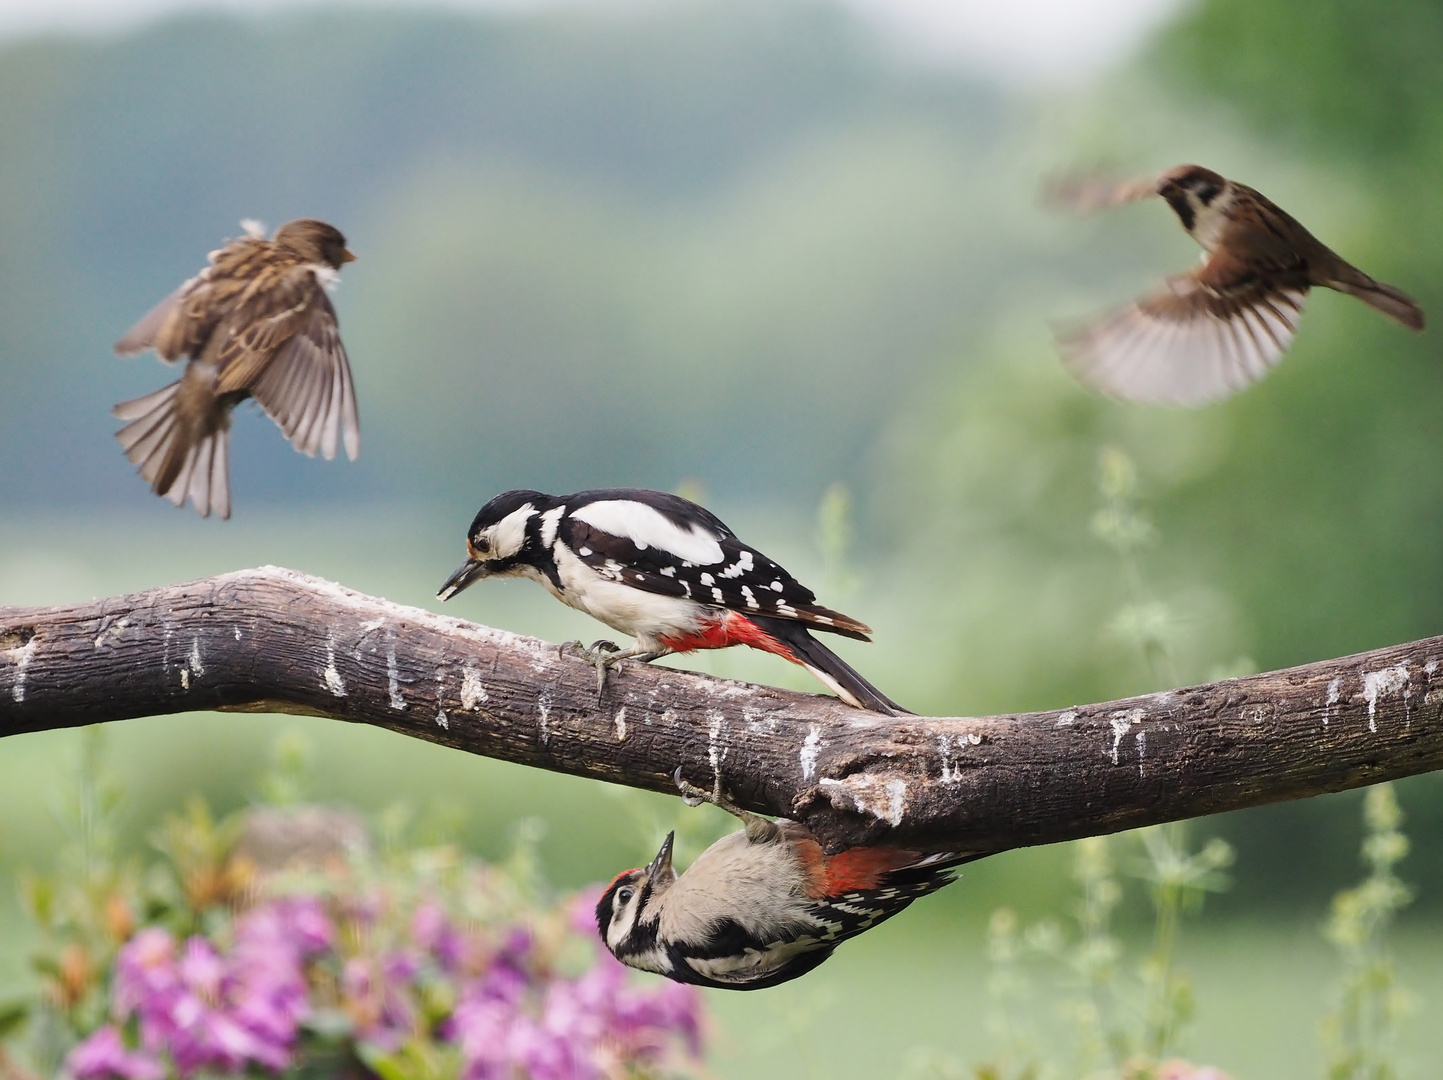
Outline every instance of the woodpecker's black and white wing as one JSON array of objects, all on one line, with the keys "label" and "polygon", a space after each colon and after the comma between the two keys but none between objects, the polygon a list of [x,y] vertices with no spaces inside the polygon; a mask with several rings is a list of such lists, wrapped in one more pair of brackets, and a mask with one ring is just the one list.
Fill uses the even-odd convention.
[{"label": "woodpecker's black and white wing", "polygon": [[865,641],[872,631],[865,624],[816,603],[815,594],[769,557],[740,541],[724,523],[700,506],[668,493],[629,489],[581,492],[567,500],[567,512],[559,524],[562,541],[589,567],[603,577],[646,591],[734,610],[744,614],[788,620]]},{"label": "woodpecker's black and white wing", "polygon": [[856,848],[842,854],[840,860],[863,864],[870,860],[890,861],[896,868],[883,872],[871,887],[845,889],[808,898],[804,913],[799,909],[792,919],[773,923],[765,940],[737,919],[721,912],[703,932],[670,943],[674,978],[703,985],[740,990],[764,989],[798,978],[823,963],[841,943],[868,930],[908,907],[912,902],[953,882],[957,865],[981,856],[950,853],[916,854],[899,867],[895,862],[896,849]]},{"label": "woodpecker's black and white wing", "polygon": [[1093,324],[1063,335],[1060,342],[1064,364],[1081,382],[1111,396],[1140,403],[1194,406],[1226,398],[1262,378],[1281,359],[1296,333],[1309,283],[1305,267],[1278,267],[1265,274],[1218,253],[1198,273],[1169,279],[1162,290],[1116,311]]}]

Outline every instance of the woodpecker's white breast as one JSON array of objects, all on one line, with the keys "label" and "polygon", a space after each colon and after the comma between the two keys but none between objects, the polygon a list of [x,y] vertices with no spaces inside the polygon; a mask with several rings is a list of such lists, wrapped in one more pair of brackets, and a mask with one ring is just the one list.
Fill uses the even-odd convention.
[{"label": "woodpecker's white breast", "polygon": [[543,577],[543,582],[563,602],[588,614],[616,630],[635,638],[646,648],[660,648],[658,637],[684,637],[700,630],[707,620],[714,617],[712,609],[687,598],[668,596],[636,588],[604,577],[586,564],[564,542],[556,542],[551,549],[562,588],[559,592]]}]

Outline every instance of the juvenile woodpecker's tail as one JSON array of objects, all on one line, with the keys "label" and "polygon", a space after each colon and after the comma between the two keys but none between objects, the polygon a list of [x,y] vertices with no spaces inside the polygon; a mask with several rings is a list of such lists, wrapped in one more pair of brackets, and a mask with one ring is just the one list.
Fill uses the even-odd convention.
[{"label": "juvenile woodpecker's tail", "polygon": [[1418,304],[1400,290],[1392,286],[1374,279],[1349,265],[1344,272],[1339,272],[1338,279],[1327,282],[1330,287],[1358,298],[1403,325],[1415,331],[1424,330],[1425,316]]},{"label": "juvenile woodpecker's tail", "polygon": [[231,512],[228,482],[228,413],[224,409],[202,415],[197,422],[187,424],[176,404],[183,379],[153,393],[115,406],[111,412],[116,418],[131,421],[116,434],[129,460],[137,465],[141,476],[151,484],[153,491],[179,507],[189,498],[203,518],[214,512],[224,520]]},{"label": "juvenile woodpecker's tail", "polygon": [[792,654],[789,658],[802,665],[846,702],[858,708],[890,715],[912,715],[908,711],[883,694],[827,647],[809,633],[805,626],[793,620],[749,614],[745,617],[757,624],[763,631],[784,645]]}]

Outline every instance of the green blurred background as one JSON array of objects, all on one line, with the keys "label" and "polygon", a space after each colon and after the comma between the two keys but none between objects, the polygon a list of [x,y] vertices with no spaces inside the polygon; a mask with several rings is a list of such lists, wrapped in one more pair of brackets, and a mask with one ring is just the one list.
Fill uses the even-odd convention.
[{"label": "green blurred background", "polygon": [[[1160,203],[1085,222],[1051,215],[1036,199],[1044,175],[1083,164],[1143,172],[1194,159],[1263,189],[1349,259],[1443,312],[1443,8],[1427,0],[1268,0],[1213,0],[1179,9],[1131,58],[1086,81],[1024,84],[910,54],[853,14],[823,2],[697,2],[486,14],[424,9],[315,9],[250,19],[195,14],[96,36],[47,35],[0,42],[0,471],[0,604],[55,604],[274,562],[422,607],[457,561],[470,515],[498,490],[631,484],[686,491],[878,634],[875,645],[841,649],[881,686],[919,712],[971,714],[1061,706],[1158,688],[1118,612],[1147,615],[1180,682],[1304,662],[1434,634],[1443,628],[1443,350],[1436,332],[1415,338],[1337,294],[1316,295],[1289,359],[1256,390],[1196,413],[1123,407],[1084,393],[1058,368],[1047,323],[1104,309],[1196,256]],[[304,460],[249,406],[233,435],[234,520],[203,522],[152,497],[117,450],[107,409],[170,378],[152,359],[114,360],[108,345],[248,216],[274,224],[304,214],[337,222],[359,256],[336,297],[361,404],[365,450],[357,464]],[[198,715],[129,722],[109,732],[110,762],[128,789],[127,829],[138,848],[160,814],[197,789],[223,810],[242,803],[276,733],[299,727],[318,748],[317,797],[455,818],[468,847],[495,856],[519,818],[546,821],[542,852],[557,885],[577,886],[643,860],[675,803],[455,754],[378,731],[292,718]],[[1067,852],[1048,848],[997,857],[794,986],[756,995],[711,995],[721,1023],[718,1075],[919,1076],[914,1056],[929,1047],[964,1062],[985,1055],[982,927],[998,903],[1038,916],[1064,904]],[[1314,1027],[1330,962],[1317,930],[1330,894],[1359,876],[1357,793],[1202,821],[1238,848],[1233,891],[1213,899],[1190,944],[1201,1010],[1190,1053],[1250,1078],[1317,1075]],[[47,864],[78,738],[64,732],[8,739],[0,755],[0,987],[24,979],[25,930],[12,896],[18,867]],[[1416,847],[1402,874],[1421,888],[1405,936],[1405,972],[1423,1002],[1443,1000],[1443,785],[1425,776],[1399,789]],[[1160,539],[1142,555],[1146,597],[1128,597],[1117,558],[1092,535],[1100,451],[1112,445],[1138,463],[1140,500]],[[526,583],[495,583],[446,611],[559,642],[599,629]],[[724,653],[695,662],[711,673],[812,689],[780,662]],[[1406,1048],[1416,1064],[1443,1058],[1443,1033],[1415,1022]]]}]

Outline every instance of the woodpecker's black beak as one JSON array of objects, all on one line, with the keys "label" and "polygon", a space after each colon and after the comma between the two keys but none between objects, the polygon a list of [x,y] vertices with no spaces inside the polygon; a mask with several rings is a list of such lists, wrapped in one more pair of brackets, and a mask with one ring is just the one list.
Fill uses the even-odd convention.
[{"label": "woodpecker's black beak", "polygon": [[475,581],[488,575],[490,571],[487,563],[474,559],[469,559],[454,572],[443,584],[437,595],[444,602],[466,588]]},{"label": "woodpecker's black beak", "polygon": [[657,854],[647,868],[647,876],[648,880],[655,882],[659,879],[659,874],[663,878],[669,878],[674,876],[671,865],[674,839],[674,831],[668,833]]}]

